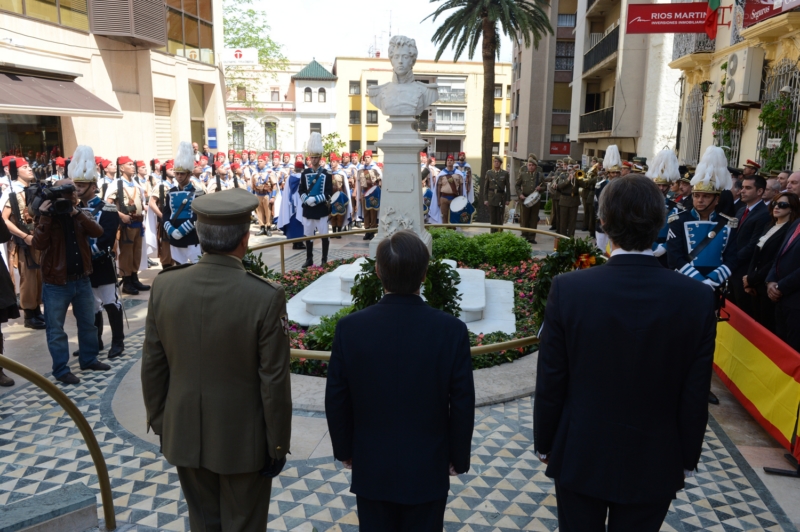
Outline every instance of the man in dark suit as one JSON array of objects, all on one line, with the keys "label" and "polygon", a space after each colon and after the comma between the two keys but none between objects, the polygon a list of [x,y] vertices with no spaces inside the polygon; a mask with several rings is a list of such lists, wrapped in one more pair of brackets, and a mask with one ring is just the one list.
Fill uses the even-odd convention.
[{"label": "man in dark suit", "polygon": [[353,470],[351,492],[356,493],[360,528],[362,532],[380,531],[441,532],[449,486],[449,477],[469,471],[475,400],[468,334],[464,323],[452,316],[428,306],[419,295],[429,261],[428,250],[414,232],[400,231],[379,243],[376,254],[376,270],[386,294],[378,303],[340,320],[337,325],[328,373],[325,404],[328,424],[335,458]]},{"label": "man in dark suit", "polygon": [[[708,416],[706,403],[709,392],[716,331],[713,291],[698,281],[662,267],[650,249],[665,219],[663,197],[649,178],[633,175],[610,182],[600,202],[600,217],[613,249],[608,264],[555,277],[548,298],[541,337],[534,409],[535,450],[548,467],[545,474],[555,480],[560,532],[605,530],[604,524],[608,516],[608,531],[658,531],[677,491],[683,488],[685,476],[693,474],[699,459]],[[691,323],[682,336],[663,335],[664,323]]]},{"label": "man in dark suit", "polygon": [[746,274],[757,244],[770,220],[770,214],[762,199],[766,186],[766,180],[758,174],[746,175],[742,180],[741,201],[744,205],[737,212],[738,225],[736,233],[737,250],[737,267],[733,270],[730,280],[730,285],[734,303],[753,318],[755,307],[755,299],[744,291],[743,278]]},{"label": "man in dark suit", "polygon": [[769,298],[776,302],[776,334],[794,349],[800,352],[800,297],[800,220],[796,220],[789,229],[787,236],[779,251],[772,269],[766,280]]}]

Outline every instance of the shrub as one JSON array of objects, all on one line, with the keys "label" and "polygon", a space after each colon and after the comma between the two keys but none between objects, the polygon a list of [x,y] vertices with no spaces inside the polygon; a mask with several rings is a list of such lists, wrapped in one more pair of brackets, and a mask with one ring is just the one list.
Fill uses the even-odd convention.
[{"label": "shrub", "polygon": [[436,228],[431,231],[433,239],[432,247],[433,253],[433,257],[437,259],[449,259],[457,262],[462,262],[466,264],[479,264],[483,262],[483,255],[477,242],[473,239],[459,232],[448,229],[440,228]]},{"label": "shrub", "polygon": [[384,295],[382,284],[375,271],[375,259],[368,257],[361,267],[361,272],[356,275],[351,292],[353,299],[353,307],[354,311],[362,310],[377,303]]},{"label": "shrub", "polygon": [[353,306],[348,306],[329,316],[322,317],[319,324],[310,328],[306,337],[308,342],[309,349],[313,350],[330,351],[332,348],[336,326],[340,319],[355,311]]},{"label": "shrub", "polygon": [[[516,264],[531,257],[531,246],[525,239],[509,232],[504,232],[500,233],[484,233],[474,237],[482,251],[484,256],[484,262],[494,266],[500,266],[504,264]],[[480,265],[476,264],[472,267]]]},{"label": "shrub", "polygon": [[457,290],[457,286],[460,281],[460,277],[456,270],[439,259],[432,259],[429,264],[424,287],[424,293],[427,303],[432,307],[443,311],[456,317],[460,317],[460,303],[461,297]]}]

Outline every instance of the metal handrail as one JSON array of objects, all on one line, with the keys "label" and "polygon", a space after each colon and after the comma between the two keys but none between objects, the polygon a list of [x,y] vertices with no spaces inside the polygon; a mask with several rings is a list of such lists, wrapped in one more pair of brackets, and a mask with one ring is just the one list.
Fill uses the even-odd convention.
[{"label": "metal handrail", "polygon": [[[540,340],[537,336],[531,336],[499,343],[476,346],[470,348],[470,353],[472,357],[478,356],[494,352],[521,348],[526,346],[538,344]],[[299,358],[326,361],[330,361],[331,355],[330,351],[291,349],[289,354],[293,358]]]},{"label": "metal handrail", "polygon": [[[490,229],[494,228],[524,232],[536,233],[554,237],[554,249],[556,249],[560,238],[570,238],[554,232],[542,230],[506,225],[495,225],[483,223],[474,223],[472,224],[425,224],[425,227],[464,228],[486,228]],[[331,233],[324,235],[319,235],[307,236],[254,245],[249,248],[250,252],[280,246],[281,270],[281,275],[285,274],[285,254],[284,245],[312,240],[316,240],[333,237]],[[357,229],[336,233],[336,236],[345,235],[353,235],[378,232],[377,228],[370,229]]]},{"label": "metal handrail", "polygon": [[116,530],[116,522],[113,498],[106,464],[101,450],[92,429],[83,415],[73,401],[62,391],[49,380],[30,368],[5,356],[0,355],[0,366],[9,371],[26,379],[39,388],[43,390],[59,404],[70,416],[82,434],[95,466],[99,483],[105,521],[105,529],[110,530]]}]

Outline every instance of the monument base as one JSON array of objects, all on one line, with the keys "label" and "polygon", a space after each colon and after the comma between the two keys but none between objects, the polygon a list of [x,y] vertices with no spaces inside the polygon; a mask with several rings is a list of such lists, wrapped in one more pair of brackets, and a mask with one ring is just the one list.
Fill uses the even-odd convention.
[{"label": "monument base", "polygon": [[432,238],[424,226],[424,216],[422,212],[422,194],[421,171],[418,153],[428,145],[412,127],[416,120],[414,116],[392,116],[387,119],[393,125],[376,144],[384,153],[384,161],[378,231],[376,237],[370,242],[369,256],[374,258],[378,246],[382,240],[401,230],[411,230],[419,236],[430,252],[432,252]]}]

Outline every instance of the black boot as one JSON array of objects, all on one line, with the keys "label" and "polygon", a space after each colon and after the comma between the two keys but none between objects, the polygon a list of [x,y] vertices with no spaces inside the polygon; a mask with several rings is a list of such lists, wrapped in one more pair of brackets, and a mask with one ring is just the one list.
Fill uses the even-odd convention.
[{"label": "black boot", "polygon": [[97,329],[98,333],[98,351],[103,350],[104,346],[102,338],[104,325],[103,315],[102,311],[98,311],[95,315],[95,325]]},{"label": "black boot", "polygon": [[260,230],[257,234],[256,232],[256,236],[262,236],[267,235],[266,227],[262,225],[261,227],[260,225]]},{"label": "black boot", "polygon": [[302,268],[305,269],[313,265],[313,240],[310,240],[306,242],[307,261],[303,264]]},{"label": "black boot", "polygon": [[112,331],[112,344],[108,354],[108,359],[112,359],[121,356],[124,350],[124,326],[122,309],[115,304],[104,305],[109,320],[109,324]]},{"label": "black boot", "polygon": [[714,405],[719,405],[719,400],[718,398],[713,392],[709,391],[708,399],[708,403]]},{"label": "black boot", "polygon": [[268,226],[266,232],[266,236],[268,237],[272,237],[272,230],[271,226]]},{"label": "black boot", "polygon": [[370,240],[371,233],[365,233],[363,239],[363,240],[367,241]]},{"label": "black boot", "polygon": [[142,291],[147,291],[151,290],[149,285],[145,285],[140,282],[138,277],[138,273],[134,273],[133,275],[132,273],[132,283],[137,290]]},{"label": "black boot", "polygon": [[4,374],[3,370],[4,369],[0,368],[0,386],[5,387],[9,387],[14,385],[15,381],[11,378]]},{"label": "black boot", "polygon": [[35,310],[30,310],[24,309],[24,327],[27,328],[40,330],[46,328],[46,325],[43,319],[38,316],[38,308]]},{"label": "black boot", "polygon": [[295,242],[293,245],[292,249],[297,250],[302,250],[306,249],[306,247],[305,243],[301,242]]},{"label": "black boot", "polygon": [[139,290],[132,284],[132,280],[131,276],[122,277],[122,293],[130,295],[139,295]]},{"label": "black boot", "polygon": [[329,240],[329,238],[322,239],[322,254],[321,265],[327,263],[328,259],[327,260],[328,255],[329,245]]}]

